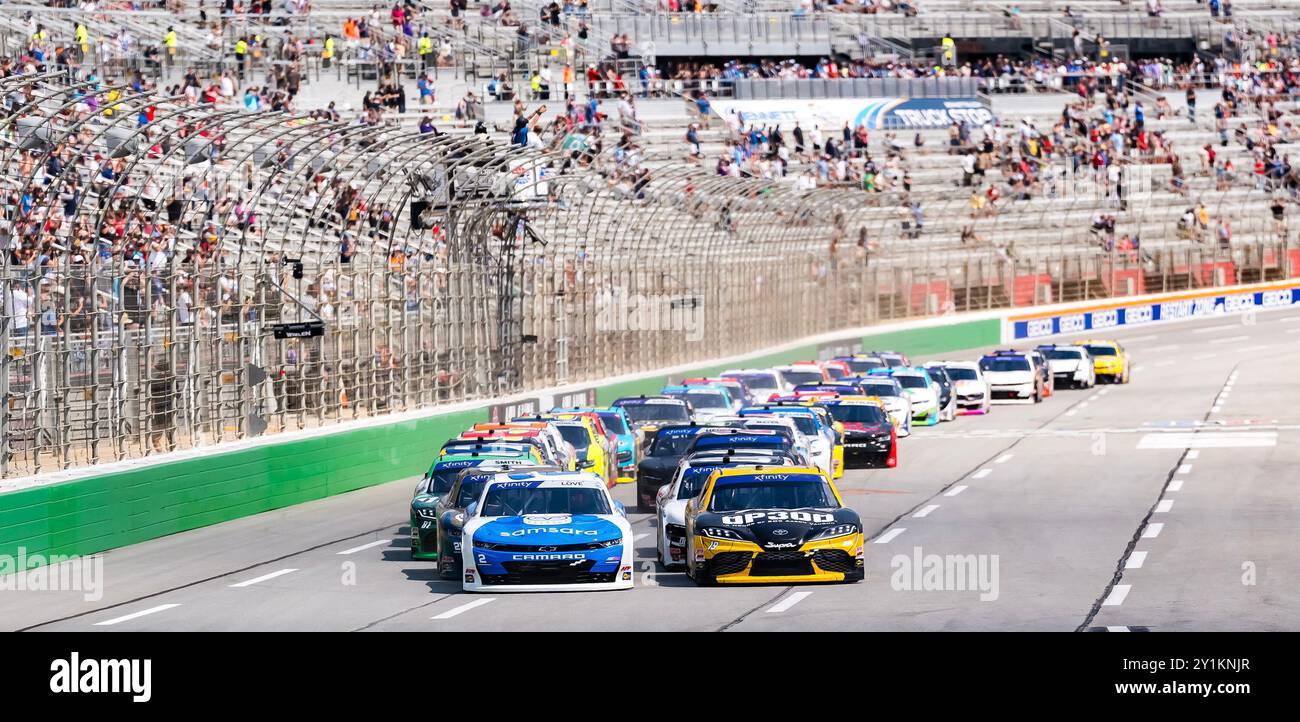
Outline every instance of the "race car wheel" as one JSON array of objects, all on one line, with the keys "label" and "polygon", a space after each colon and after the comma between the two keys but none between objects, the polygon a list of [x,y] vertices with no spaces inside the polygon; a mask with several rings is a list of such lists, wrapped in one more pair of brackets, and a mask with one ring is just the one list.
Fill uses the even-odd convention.
[{"label": "race car wheel", "polygon": [[865,578],[865,569],[858,569],[854,571],[847,573],[844,579],[844,583],[855,583],[862,582]]}]

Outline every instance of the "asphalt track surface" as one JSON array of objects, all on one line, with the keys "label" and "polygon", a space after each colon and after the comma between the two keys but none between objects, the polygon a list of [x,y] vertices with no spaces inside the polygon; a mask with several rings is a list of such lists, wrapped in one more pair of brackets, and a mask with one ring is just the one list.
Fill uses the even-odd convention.
[{"label": "asphalt track surface", "polygon": [[[434,564],[409,560],[406,511],[415,480],[396,482],[106,552],[103,598],[89,603],[80,592],[0,592],[0,627],[17,630],[246,630],[427,631],[454,630],[732,630],[736,631],[839,630],[1300,630],[1300,514],[1300,313],[1285,310],[1099,334],[1123,340],[1135,363],[1131,385],[1060,391],[1040,404],[995,406],[992,414],[919,429],[901,444],[898,470],[850,470],[838,486],[863,519],[867,533],[867,580],[859,584],[696,588],[683,574],[661,572],[654,561],[653,516],[632,514],[640,568],[631,591],[473,595],[435,577]],[[632,487],[624,484],[615,496],[632,507]],[[976,349],[946,357],[975,359]]]}]

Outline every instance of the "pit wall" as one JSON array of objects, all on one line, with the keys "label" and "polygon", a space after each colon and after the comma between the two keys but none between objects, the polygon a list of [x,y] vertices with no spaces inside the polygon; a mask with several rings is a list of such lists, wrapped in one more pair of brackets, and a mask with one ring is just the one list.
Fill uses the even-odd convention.
[{"label": "pit wall", "polygon": [[313,430],[275,435],[232,444],[9,481],[0,484],[0,554],[18,558],[20,547],[29,555],[89,554],[417,475],[425,472],[441,442],[471,425],[517,404],[545,408],[558,401],[582,397],[603,405],[621,396],[656,393],[668,378],[711,375],[734,367],[762,367],[865,349],[900,351],[912,355],[937,354],[1085,330],[1152,324],[1300,305],[1300,280],[1212,291],[1129,298],[1120,304],[1073,304],[1038,308],[1028,313],[1003,310],[929,318],[812,337],[761,352],[627,376],[592,385],[549,389],[490,402],[467,402]]}]

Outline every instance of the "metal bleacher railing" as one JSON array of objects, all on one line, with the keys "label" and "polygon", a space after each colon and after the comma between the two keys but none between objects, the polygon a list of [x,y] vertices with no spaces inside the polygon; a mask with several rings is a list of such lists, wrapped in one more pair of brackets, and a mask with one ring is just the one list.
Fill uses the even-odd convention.
[{"label": "metal bleacher railing", "polygon": [[[756,349],[810,334],[921,315],[1274,279],[1298,270],[1292,234],[1255,213],[1237,219],[1235,243],[1215,244],[1200,230],[1181,238],[1182,196],[1134,197],[1126,221],[1143,239],[1142,248],[1102,247],[1088,231],[1088,220],[1116,202],[1104,194],[1022,200],[996,215],[972,219],[961,195],[936,184],[923,236],[898,223],[901,193],[866,195],[850,186],[801,190],[790,183],[721,176],[679,159],[647,159],[638,173],[625,173],[612,149],[515,147],[465,130],[420,135],[393,125],[336,122],[280,113],[254,113],[48,73],[0,78],[4,112],[0,133],[0,338],[6,349],[0,374],[0,477],[15,477],[214,444],[558,384],[587,381]],[[1236,187],[1200,197],[1218,218],[1234,208],[1260,208],[1267,191]],[[958,240],[967,223],[999,244]]]}]

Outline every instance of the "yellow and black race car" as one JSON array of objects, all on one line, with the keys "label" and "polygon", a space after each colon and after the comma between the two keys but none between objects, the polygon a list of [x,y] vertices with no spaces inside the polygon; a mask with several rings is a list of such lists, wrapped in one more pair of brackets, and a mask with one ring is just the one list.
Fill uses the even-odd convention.
[{"label": "yellow and black race car", "polygon": [[818,468],[723,468],[710,476],[699,495],[689,502],[685,511],[687,575],[699,585],[746,583],[855,582],[864,579],[864,537],[859,515],[844,505],[831,480]]}]

